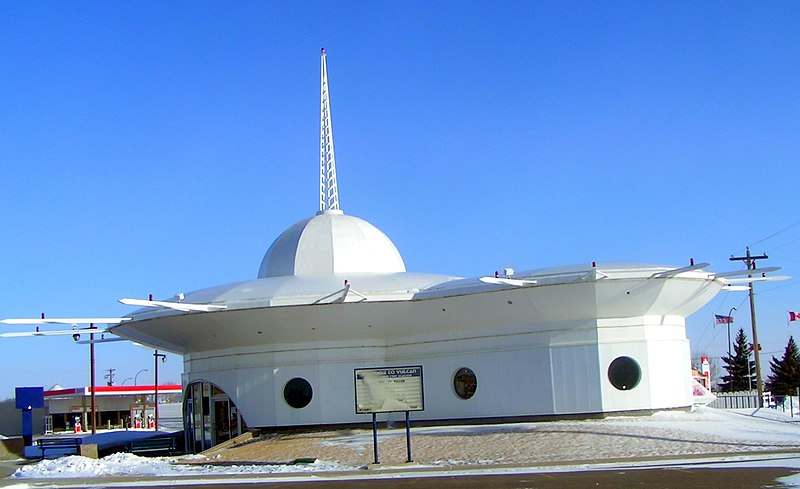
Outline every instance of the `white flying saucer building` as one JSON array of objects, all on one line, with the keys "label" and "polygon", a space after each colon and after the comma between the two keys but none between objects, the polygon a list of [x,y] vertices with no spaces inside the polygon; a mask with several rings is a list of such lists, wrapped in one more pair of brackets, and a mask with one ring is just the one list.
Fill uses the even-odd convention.
[{"label": "white flying saucer building", "polygon": [[190,446],[199,450],[228,439],[247,427],[288,428],[369,422],[369,418],[355,412],[355,369],[413,365],[424,370],[424,410],[413,413],[414,422],[499,421],[689,408],[692,402],[689,346],[684,319],[711,300],[728,283],[720,276],[700,269],[707,264],[681,268],[624,263],[575,265],[484,277],[464,278],[407,272],[401,254],[386,235],[366,221],[343,213],[339,208],[324,50],[322,56],[320,211],[291,226],[276,239],[263,258],[256,279],[196,291],[140,309],[110,331],[124,337],[184,356],[185,420]]}]

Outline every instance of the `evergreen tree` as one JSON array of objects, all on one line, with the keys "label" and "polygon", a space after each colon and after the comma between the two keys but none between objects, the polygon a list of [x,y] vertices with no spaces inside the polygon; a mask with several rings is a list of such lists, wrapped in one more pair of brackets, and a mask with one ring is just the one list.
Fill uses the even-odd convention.
[{"label": "evergreen tree", "polygon": [[742,328],[740,328],[734,342],[732,356],[724,356],[722,359],[725,365],[723,367],[729,374],[721,377],[722,382],[719,386],[721,391],[725,392],[738,391],[746,391],[756,387],[756,382],[754,361],[750,360],[750,355],[752,350],[747,337]]},{"label": "evergreen tree", "polygon": [[766,388],[771,391],[773,395],[789,395],[795,393],[800,385],[800,351],[797,346],[792,337],[790,337],[782,359],[778,361],[774,356],[770,362],[771,370],[771,374],[766,383]]}]

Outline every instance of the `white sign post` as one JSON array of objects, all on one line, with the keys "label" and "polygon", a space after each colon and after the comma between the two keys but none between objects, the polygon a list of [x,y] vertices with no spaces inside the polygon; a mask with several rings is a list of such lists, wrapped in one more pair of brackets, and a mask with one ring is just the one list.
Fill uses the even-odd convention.
[{"label": "white sign post", "polygon": [[406,413],[407,462],[412,462],[411,451],[409,411],[424,411],[423,379],[422,366],[403,366],[395,367],[354,369],[355,392],[355,406],[356,414],[372,414],[373,428],[374,463],[379,465],[377,437],[377,413],[402,412]]}]

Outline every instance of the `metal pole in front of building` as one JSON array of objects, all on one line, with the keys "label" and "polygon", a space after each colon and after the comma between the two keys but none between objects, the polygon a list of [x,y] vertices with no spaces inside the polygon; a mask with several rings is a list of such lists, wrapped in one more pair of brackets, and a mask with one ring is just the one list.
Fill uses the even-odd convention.
[{"label": "metal pole in front of building", "polygon": [[407,463],[413,462],[412,456],[411,445],[410,428],[410,424],[409,411],[406,411],[405,414],[406,433],[407,449]]},{"label": "metal pole in front of building", "polygon": [[[90,369],[91,407],[91,429],[92,435],[96,435],[96,408],[95,385],[95,356],[94,333],[90,333]],[[90,322],[90,330],[94,328],[94,324]]]},{"label": "metal pole in front of building", "polygon": [[[732,347],[730,331],[731,324],[733,321],[732,316],[732,312],[738,309],[735,307],[731,307],[730,311],[729,309],[727,328],[728,332],[728,358],[732,360]],[[730,386],[730,391],[733,392],[733,383],[731,379]],[[749,357],[748,360],[749,362]]]},{"label": "metal pole in front of building", "polygon": [[374,411],[372,414],[373,436],[374,461],[375,465],[379,464],[378,449],[377,426],[376,414]]},{"label": "metal pole in front of building", "polygon": [[154,350],[154,393],[154,427],[157,432],[158,430],[159,415],[158,382],[158,365],[160,359],[164,363],[166,360],[166,354],[159,354],[158,350]]},{"label": "metal pole in front of building", "polygon": [[158,431],[158,365],[159,357],[158,350],[154,350],[154,388],[154,422],[155,430]]}]

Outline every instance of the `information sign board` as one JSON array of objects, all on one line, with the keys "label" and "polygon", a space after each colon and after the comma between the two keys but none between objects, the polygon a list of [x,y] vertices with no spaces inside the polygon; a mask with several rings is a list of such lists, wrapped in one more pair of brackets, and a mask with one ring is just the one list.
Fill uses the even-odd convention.
[{"label": "information sign board", "polygon": [[16,409],[23,409],[42,408],[45,406],[44,399],[44,391],[43,387],[15,387]]},{"label": "information sign board", "polygon": [[423,381],[422,366],[404,366],[396,367],[354,369],[356,414],[362,414],[410,411],[424,411]]}]

